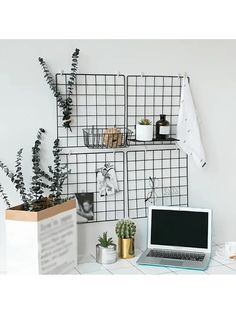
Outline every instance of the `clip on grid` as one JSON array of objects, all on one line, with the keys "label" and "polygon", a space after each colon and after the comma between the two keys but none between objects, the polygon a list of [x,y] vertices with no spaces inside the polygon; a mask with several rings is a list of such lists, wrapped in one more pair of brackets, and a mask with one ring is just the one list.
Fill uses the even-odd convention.
[{"label": "clip on grid", "polygon": [[[68,197],[73,197],[75,193],[79,193],[92,192],[94,196],[94,218],[91,222],[111,221],[124,218],[125,214],[125,204],[124,181],[124,152],[99,152],[97,153],[81,153],[61,154],[62,165],[64,163],[71,172],[68,176],[67,180],[64,182],[63,191],[63,196]],[[105,196],[101,197],[98,190],[97,177],[97,170],[103,167],[105,163],[110,163],[114,167],[116,174],[119,187],[119,192],[117,192],[113,195]]]},{"label": "clip on grid", "polygon": [[[171,76],[149,75],[128,75],[127,78],[127,128],[133,132],[133,136],[131,139],[131,145],[139,145],[146,144],[144,145],[170,144],[176,141],[176,131],[181,95],[181,88],[183,76]],[[141,118],[146,118],[151,120],[153,125],[153,141],[143,142],[139,142],[135,140],[135,128]],[[167,120],[170,124],[170,135],[168,139],[159,141],[155,140],[156,135],[155,132],[155,124],[160,118],[160,114],[165,114]]]},{"label": "clip on grid", "polygon": [[[120,74],[77,74],[75,80],[72,97],[73,104],[73,108],[71,117],[72,121],[71,126],[72,132],[64,128],[63,126],[61,109],[57,107],[57,135],[60,140],[60,145],[62,148],[67,147],[85,147],[84,142],[83,129],[90,130],[113,128],[117,128],[121,129],[122,133],[126,135],[127,131],[125,128],[125,76]],[[58,73],[56,76],[56,88],[60,91],[62,96],[66,97],[66,92],[70,73]]]},{"label": "clip on grid", "polygon": [[127,177],[128,199],[128,212],[130,218],[143,218],[147,217],[147,210],[150,205],[163,206],[188,206],[188,157],[178,149],[165,149],[157,151],[151,150],[131,151],[127,152]]}]

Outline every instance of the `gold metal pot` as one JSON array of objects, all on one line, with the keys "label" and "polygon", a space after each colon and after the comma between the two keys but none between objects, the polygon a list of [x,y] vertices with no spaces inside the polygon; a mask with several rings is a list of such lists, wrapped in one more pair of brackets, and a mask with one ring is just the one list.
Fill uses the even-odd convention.
[{"label": "gold metal pot", "polygon": [[127,239],[123,239],[119,238],[118,241],[118,256],[123,259],[126,259],[134,257],[134,240],[133,238]]}]

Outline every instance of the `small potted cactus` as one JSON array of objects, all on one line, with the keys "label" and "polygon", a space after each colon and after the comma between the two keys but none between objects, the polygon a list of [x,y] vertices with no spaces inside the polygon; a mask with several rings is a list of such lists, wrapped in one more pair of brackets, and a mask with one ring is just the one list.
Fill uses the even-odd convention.
[{"label": "small potted cactus", "polygon": [[134,222],[130,220],[126,219],[122,219],[116,224],[116,228],[115,230],[118,237],[118,254],[120,258],[126,259],[134,257],[134,238],[136,231],[136,226]]},{"label": "small potted cactus", "polygon": [[153,128],[152,123],[149,119],[145,118],[144,118],[140,120],[136,126],[136,140],[139,141],[152,141],[153,139]]},{"label": "small potted cactus", "polygon": [[99,236],[98,240],[99,244],[96,245],[96,262],[99,263],[104,264],[108,264],[115,263],[117,260],[116,244],[114,244],[112,238],[108,238],[107,233],[108,232],[104,232],[102,236]]}]

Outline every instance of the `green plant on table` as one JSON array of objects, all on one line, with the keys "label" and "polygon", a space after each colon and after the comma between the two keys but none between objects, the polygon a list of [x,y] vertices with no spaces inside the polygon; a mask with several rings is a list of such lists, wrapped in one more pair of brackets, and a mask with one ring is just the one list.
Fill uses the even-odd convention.
[{"label": "green plant on table", "polygon": [[149,119],[145,118],[141,119],[138,123],[140,125],[151,125],[152,123]]},{"label": "green plant on table", "polygon": [[129,239],[134,238],[136,231],[136,226],[134,222],[130,220],[126,219],[123,219],[117,222],[115,230],[118,237],[118,238],[123,239]]},{"label": "green plant on table", "polygon": [[112,246],[113,242],[112,238],[108,238],[107,233],[108,232],[104,232],[102,236],[99,236],[98,241],[101,247],[106,248],[108,248],[111,244]]}]

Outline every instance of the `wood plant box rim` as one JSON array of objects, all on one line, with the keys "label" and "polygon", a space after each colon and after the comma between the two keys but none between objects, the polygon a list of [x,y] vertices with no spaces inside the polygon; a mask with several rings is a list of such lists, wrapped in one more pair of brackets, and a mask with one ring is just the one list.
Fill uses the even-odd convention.
[{"label": "wood plant box rim", "polygon": [[40,221],[49,218],[58,214],[72,209],[76,207],[76,201],[75,199],[71,199],[61,204],[51,207],[45,209],[37,212],[27,211],[21,209],[23,209],[23,205],[19,205],[6,210],[6,219],[8,220],[21,221]]}]

